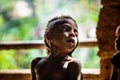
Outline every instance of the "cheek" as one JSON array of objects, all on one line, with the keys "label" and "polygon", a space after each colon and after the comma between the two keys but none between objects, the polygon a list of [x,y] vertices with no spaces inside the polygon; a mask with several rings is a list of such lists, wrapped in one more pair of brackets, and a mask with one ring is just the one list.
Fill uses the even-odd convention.
[{"label": "cheek", "polygon": [[65,31],[63,35],[66,37],[68,37],[70,35],[66,32]]},{"label": "cheek", "polygon": [[78,42],[78,38],[76,36],[75,40],[75,44],[76,46]]},{"label": "cheek", "polygon": [[52,34],[53,40],[57,40],[58,41],[62,39],[63,39],[64,35],[63,37],[63,34],[61,34],[58,32],[54,33],[53,36]]},{"label": "cheek", "polygon": [[68,33],[57,32],[53,35],[55,35],[56,39],[61,40],[66,38],[67,36],[68,38]]},{"label": "cheek", "polygon": [[57,38],[57,37],[59,34],[59,32],[55,31],[51,31],[51,37],[56,38]]}]

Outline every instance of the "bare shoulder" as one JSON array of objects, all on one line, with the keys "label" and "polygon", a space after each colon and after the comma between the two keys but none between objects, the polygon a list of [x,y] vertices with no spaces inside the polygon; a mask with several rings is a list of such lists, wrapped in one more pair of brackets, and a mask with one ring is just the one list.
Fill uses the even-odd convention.
[{"label": "bare shoulder", "polygon": [[72,67],[70,68],[75,67],[81,69],[81,61],[79,59],[73,58],[71,56],[71,61],[69,62],[68,67]]},{"label": "bare shoulder", "polygon": [[34,66],[43,58],[41,57],[36,57],[38,58],[34,58],[31,63],[31,65],[35,65]]},{"label": "bare shoulder", "polygon": [[70,77],[71,80],[82,80],[82,78],[81,65],[80,60],[75,58],[72,58],[68,65],[67,69],[68,69]]},{"label": "bare shoulder", "polygon": [[33,62],[37,62],[41,60],[42,58],[43,57],[39,57],[35,58],[31,61]]}]

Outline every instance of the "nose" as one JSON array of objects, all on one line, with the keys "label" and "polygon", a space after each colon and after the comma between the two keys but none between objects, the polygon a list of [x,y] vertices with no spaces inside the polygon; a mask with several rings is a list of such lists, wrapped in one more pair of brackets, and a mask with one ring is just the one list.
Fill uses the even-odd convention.
[{"label": "nose", "polygon": [[73,29],[71,29],[69,33],[69,36],[75,37],[75,33]]}]

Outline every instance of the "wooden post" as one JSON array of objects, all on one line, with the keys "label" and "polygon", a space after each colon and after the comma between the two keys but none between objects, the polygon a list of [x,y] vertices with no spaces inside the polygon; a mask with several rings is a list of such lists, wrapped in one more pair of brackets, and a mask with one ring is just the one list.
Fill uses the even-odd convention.
[{"label": "wooden post", "polygon": [[101,60],[100,61],[101,66],[100,67],[101,71],[100,69],[100,80],[109,80],[110,75],[111,71],[111,61],[112,55],[113,55],[115,51],[114,46],[115,34],[115,30],[120,23],[120,1],[118,0],[101,0],[101,3],[103,6],[100,11],[99,19],[97,29],[97,33],[96,31],[97,37],[99,50],[98,54]]}]

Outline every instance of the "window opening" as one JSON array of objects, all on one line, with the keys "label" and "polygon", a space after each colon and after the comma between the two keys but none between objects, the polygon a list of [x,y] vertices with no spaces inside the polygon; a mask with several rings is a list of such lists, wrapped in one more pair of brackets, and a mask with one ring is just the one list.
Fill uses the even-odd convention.
[{"label": "window opening", "polygon": [[[1,0],[0,3],[0,37],[0,41],[18,41],[37,40],[42,40],[43,38],[44,30],[46,26],[46,22],[54,16],[61,15],[69,15],[73,17],[76,20],[79,27],[79,40],[85,39],[89,39],[93,38],[96,39],[96,30],[98,19],[100,9],[101,5],[100,4],[100,0],[21,0],[11,0],[7,1],[5,0]],[[80,58],[83,65],[83,68],[99,68],[99,59],[97,55],[98,48],[96,47],[94,48],[80,48],[76,49],[73,55],[73,57]],[[11,59],[11,63],[9,64],[4,64],[5,65],[13,65],[15,69],[16,67],[14,63],[16,61],[12,58],[14,55],[19,56],[21,54],[24,54],[24,56],[29,56],[34,54],[35,58],[38,53],[39,55],[40,56],[46,56],[42,54],[45,53],[45,50],[41,51],[44,53],[40,53],[42,52],[38,50],[33,51],[35,50],[29,49],[31,50],[27,52],[23,50],[14,51],[14,50],[3,51],[5,50],[0,51],[1,55],[0,58],[1,60],[0,61],[3,65],[4,60],[9,61],[9,59]],[[1,69],[9,68],[13,69],[10,67],[6,67],[0,66]],[[26,66],[22,67],[17,67],[20,68],[29,68],[30,63],[27,67]],[[82,61],[83,57],[84,56],[86,62]],[[92,64],[95,64],[95,66],[91,66]],[[26,63],[27,62],[27,58],[24,59],[26,59]],[[25,60],[21,60],[24,62]],[[93,61],[97,61],[95,62],[93,63]],[[16,52],[20,52],[20,54],[19,53]]]}]

